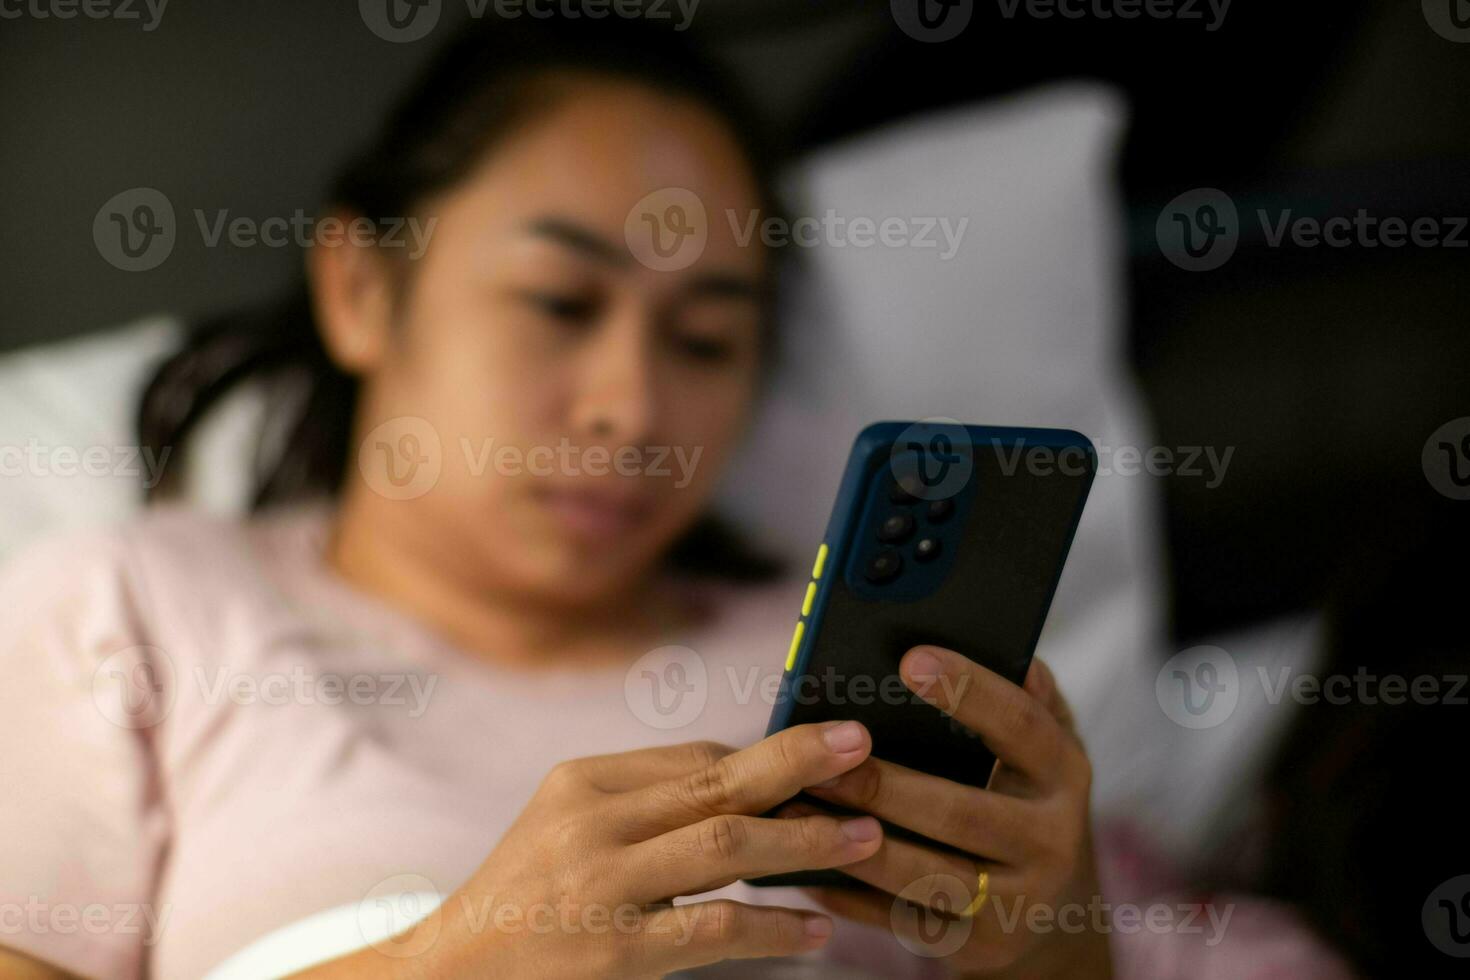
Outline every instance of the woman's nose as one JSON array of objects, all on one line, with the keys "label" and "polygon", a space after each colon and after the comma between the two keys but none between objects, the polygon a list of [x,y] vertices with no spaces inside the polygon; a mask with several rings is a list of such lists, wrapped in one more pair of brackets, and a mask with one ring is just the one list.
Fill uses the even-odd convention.
[{"label": "woman's nose", "polygon": [[644,317],[630,312],[604,324],[583,349],[570,421],[574,432],[612,445],[642,445],[653,427],[656,408],[654,385],[652,326]]}]

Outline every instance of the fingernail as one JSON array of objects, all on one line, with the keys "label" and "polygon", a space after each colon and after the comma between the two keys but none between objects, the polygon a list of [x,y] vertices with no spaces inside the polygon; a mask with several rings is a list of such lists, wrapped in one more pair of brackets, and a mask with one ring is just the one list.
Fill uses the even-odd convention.
[{"label": "fingernail", "polygon": [[823,733],[823,739],[828,748],[835,753],[845,753],[854,751],[862,747],[864,739],[863,731],[860,725],[853,721],[844,721],[829,726]]},{"label": "fingernail", "polygon": [[844,821],[840,824],[840,828],[845,837],[854,842],[867,842],[877,839],[881,833],[880,825],[876,818],[865,816]]},{"label": "fingernail", "polygon": [[932,681],[942,673],[942,665],[939,659],[932,653],[927,650],[919,648],[909,654],[903,662],[903,669],[909,679],[917,681]]},{"label": "fingernail", "polygon": [[807,937],[817,939],[825,939],[833,933],[833,922],[826,917],[812,916],[805,919],[804,930]]},{"label": "fingernail", "polygon": [[819,789],[831,789],[837,786],[842,777],[837,776],[815,784],[808,788]]}]

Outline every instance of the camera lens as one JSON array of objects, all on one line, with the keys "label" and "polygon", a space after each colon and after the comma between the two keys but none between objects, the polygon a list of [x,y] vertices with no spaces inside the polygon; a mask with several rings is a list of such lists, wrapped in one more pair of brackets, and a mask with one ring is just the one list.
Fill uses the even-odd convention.
[{"label": "camera lens", "polygon": [[905,474],[890,486],[889,498],[892,503],[903,505],[910,505],[916,502],[919,498],[917,490],[919,482],[913,474]]},{"label": "camera lens", "polygon": [[913,533],[915,526],[915,519],[908,513],[893,514],[884,520],[878,530],[878,538],[882,541],[889,543],[896,543],[905,540]]},{"label": "camera lens", "polygon": [[902,558],[897,550],[889,548],[881,551],[870,560],[866,572],[866,577],[869,582],[876,584],[881,584],[890,581],[898,575],[902,568]]},{"label": "camera lens", "polygon": [[931,501],[928,505],[926,511],[928,520],[932,523],[940,523],[948,519],[954,513],[954,504],[951,499],[945,498]]}]

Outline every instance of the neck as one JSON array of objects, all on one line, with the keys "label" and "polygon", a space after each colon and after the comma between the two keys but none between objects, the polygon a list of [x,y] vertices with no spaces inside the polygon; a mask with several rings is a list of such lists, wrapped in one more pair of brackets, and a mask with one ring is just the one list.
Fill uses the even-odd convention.
[{"label": "neck", "polygon": [[436,630],[464,651],[495,664],[526,668],[577,663],[591,664],[622,660],[658,644],[662,630],[684,618],[681,606],[649,576],[640,577],[614,595],[576,605],[497,588],[467,570],[457,555],[438,553],[421,543],[425,537],[407,526],[408,509],[366,501],[348,491],[338,511],[325,553],[328,564],[355,587],[378,597]]}]

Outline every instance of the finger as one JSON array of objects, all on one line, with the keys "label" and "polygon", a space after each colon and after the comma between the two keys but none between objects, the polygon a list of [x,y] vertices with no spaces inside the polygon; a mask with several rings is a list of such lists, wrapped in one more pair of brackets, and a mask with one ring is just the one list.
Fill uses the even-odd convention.
[{"label": "finger", "polygon": [[[649,914],[642,932],[639,955],[650,971],[658,974],[704,966],[724,960],[796,955],[822,947],[833,933],[833,921],[826,915],[773,906],[755,906],[724,899],[666,907]],[[645,972],[635,967],[633,973]]]},{"label": "finger", "polygon": [[[900,895],[912,902],[931,905],[938,911],[948,915],[963,907],[974,897],[979,872],[984,871],[993,878],[1001,872],[1014,879],[1019,872],[997,862],[976,859],[926,846],[886,834],[882,843],[870,858],[839,867],[844,874],[891,896]],[[821,812],[809,804],[796,802],[783,807],[788,819],[799,819]],[[964,900],[954,904],[963,891]]]},{"label": "finger", "polygon": [[732,747],[711,741],[697,741],[588,757],[575,760],[569,764],[598,788],[608,792],[624,792],[672,779],[706,768],[735,751]]},{"label": "finger", "polygon": [[872,757],[829,783],[808,787],[807,792],[820,799],[863,812],[962,850],[1009,863],[1017,863],[1036,851],[1034,823],[1031,806],[1023,800],[956,782]]},{"label": "finger", "polygon": [[1074,717],[1069,705],[1061,693],[1054,674],[1041,658],[1034,658],[1029,669],[1024,686],[1025,690],[1043,704],[1067,732],[1076,737],[1076,729]]},{"label": "finger", "polygon": [[710,766],[621,795],[609,811],[634,839],[643,839],[720,814],[761,813],[794,796],[805,787],[834,777],[861,763],[871,751],[871,738],[861,724],[851,721],[803,725],[781,731],[749,747],[717,759]]},{"label": "finger", "polygon": [[[806,889],[806,893],[821,907],[840,917],[883,929],[896,937],[905,948],[924,957],[951,957],[963,949],[966,966],[987,975],[1010,965],[1014,957],[1014,946],[1025,943],[1027,932],[1016,924],[1025,920],[1015,897],[998,894],[991,888],[984,906],[970,918],[940,912],[870,888],[855,889]],[[949,881],[942,889],[946,894],[945,904],[952,907],[965,900],[966,893],[956,881]],[[1046,976],[1070,976],[1066,969]]]},{"label": "finger", "polygon": [[1004,764],[1018,770],[1039,783],[1048,784],[1055,780],[1057,764],[1065,737],[1059,722],[1034,696],[994,672],[953,651],[928,645],[911,648],[900,663],[900,672],[906,684],[920,696],[978,735]]},{"label": "finger", "polygon": [[877,890],[869,886],[864,885],[853,888],[809,888],[802,891],[822,907],[843,918],[886,929],[890,927],[895,896]]},{"label": "finger", "polygon": [[871,857],[840,867],[843,873],[890,896],[901,897],[909,903],[927,907],[943,915],[954,916],[970,905],[979,892],[980,873],[987,875],[988,893],[992,895],[1017,889],[1023,875],[1019,869],[987,860],[979,860],[937,849],[889,835]]},{"label": "finger", "polygon": [[625,853],[635,890],[635,901],[650,902],[717,889],[739,879],[804,870],[831,868],[860,861],[873,855],[883,842],[880,822],[869,816],[842,818],[818,813],[794,819],[762,818],[739,814],[720,814],[631,846]]}]

